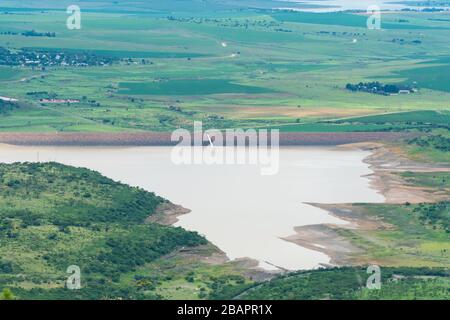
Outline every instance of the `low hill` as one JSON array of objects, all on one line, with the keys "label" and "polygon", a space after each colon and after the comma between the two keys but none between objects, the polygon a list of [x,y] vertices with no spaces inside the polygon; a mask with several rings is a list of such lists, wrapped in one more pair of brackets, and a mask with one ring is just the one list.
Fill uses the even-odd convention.
[{"label": "low hill", "polygon": [[[154,294],[147,294],[119,284],[121,275],[183,247],[194,247],[208,242],[197,234],[180,228],[168,227],[144,222],[147,217],[155,213],[156,208],[167,200],[138,188],[133,188],[106,178],[90,170],[70,167],[54,163],[40,164],[0,164],[0,288],[8,287],[20,298],[94,299],[109,298],[159,298]],[[66,273],[67,268],[72,265],[80,266],[82,289],[74,291],[65,289],[65,283],[70,274]]]}]

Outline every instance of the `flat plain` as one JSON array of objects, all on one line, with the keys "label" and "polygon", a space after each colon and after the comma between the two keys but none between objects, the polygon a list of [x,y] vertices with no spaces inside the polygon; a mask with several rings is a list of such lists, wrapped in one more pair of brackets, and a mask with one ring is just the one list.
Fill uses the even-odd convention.
[{"label": "flat plain", "polygon": [[[0,9],[0,46],[10,50],[30,50],[36,52],[84,52],[93,56],[104,56],[116,60],[108,66],[48,66],[44,68],[25,66],[0,66],[0,95],[20,99],[21,108],[2,113],[0,131],[76,132],[169,131],[181,126],[191,128],[193,120],[202,120],[206,127],[220,128],[237,127],[276,127],[288,131],[372,131],[387,130],[382,124],[346,128],[345,124],[331,126],[321,122],[344,118],[409,111],[432,110],[440,113],[450,109],[450,90],[448,76],[450,65],[450,51],[448,44],[450,25],[448,12],[390,12],[382,16],[382,30],[369,30],[366,26],[367,17],[361,14],[289,12],[228,6],[222,10],[179,7],[169,1],[166,8],[151,10],[140,2],[136,11],[125,10],[126,5],[106,7],[96,3],[81,3],[82,30],[68,30],[66,26],[67,15],[63,5],[50,2],[39,10],[30,5],[26,8],[9,0],[10,7]],[[345,90],[346,83],[371,82],[416,86],[417,93],[390,96]],[[61,100],[74,99],[80,103],[43,103],[36,91]],[[30,30],[40,33],[55,33],[54,37],[21,35]]]}]

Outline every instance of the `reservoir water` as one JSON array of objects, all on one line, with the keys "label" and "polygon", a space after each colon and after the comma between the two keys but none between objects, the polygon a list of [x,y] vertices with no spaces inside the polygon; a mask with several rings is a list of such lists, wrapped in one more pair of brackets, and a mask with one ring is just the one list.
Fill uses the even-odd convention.
[{"label": "reservoir water", "polygon": [[278,174],[270,176],[261,175],[259,167],[252,165],[175,165],[171,160],[171,147],[117,147],[113,148],[67,147],[32,147],[0,146],[0,161],[5,163],[22,162],[43,162],[54,161],[69,165],[93,169],[113,179],[151,191],[191,210],[189,214],[182,216],[176,225],[200,233],[226,253],[230,259],[249,257],[258,260],[263,268],[271,269],[275,266],[293,270],[314,268],[331,260],[325,254],[301,247],[281,239],[293,234],[296,226],[326,223],[340,224],[344,222],[307,203],[384,202],[384,197],[370,187],[370,182],[366,175],[372,173],[367,163],[362,162],[369,152],[357,150],[345,150],[329,147],[301,147],[280,149],[280,168]]},{"label": "reservoir water", "polygon": [[[406,2],[397,1],[399,2],[384,0],[284,0],[279,3],[285,2],[288,3],[299,3],[303,6],[298,11],[321,12],[330,12],[350,10],[367,10],[371,6],[375,5],[380,7],[381,10],[400,10],[406,8],[417,8]],[[280,6],[283,8],[290,8],[288,4],[285,6]]]}]

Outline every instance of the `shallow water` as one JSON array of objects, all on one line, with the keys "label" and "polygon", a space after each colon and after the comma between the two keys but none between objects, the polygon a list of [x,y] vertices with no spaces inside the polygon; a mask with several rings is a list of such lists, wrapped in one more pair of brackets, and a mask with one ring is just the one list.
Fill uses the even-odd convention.
[{"label": "shallow water", "polygon": [[305,203],[383,202],[384,198],[369,186],[369,179],[363,176],[372,173],[363,159],[370,153],[356,150],[345,151],[327,147],[280,148],[280,169],[278,175],[262,176],[259,167],[251,165],[174,165],[171,160],[171,148],[164,147],[100,148],[40,147],[23,147],[1,146],[0,151],[0,161],[6,163],[30,161],[54,161],[95,170],[113,179],[144,188],[192,210],[189,214],[182,216],[176,225],[201,233],[226,253],[230,259],[248,257],[258,260],[263,268],[272,269],[274,265],[293,270],[315,268],[321,263],[329,263],[329,257],[322,253],[307,249],[280,239],[293,234],[295,226],[325,223],[345,223],[326,212]]},{"label": "shallow water", "polygon": [[[285,0],[282,2],[295,2],[300,3],[305,5],[305,8],[298,9],[301,11],[318,12],[329,12],[349,10],[367,10],[369,6],[375,5],[379,6],[381,10],[400,10],[406,8],[414,8],[402,3],[393,3],[396,1],[378,0],[314,0]],[[307,6],[309,5],[313,5],[309,8]]]}]

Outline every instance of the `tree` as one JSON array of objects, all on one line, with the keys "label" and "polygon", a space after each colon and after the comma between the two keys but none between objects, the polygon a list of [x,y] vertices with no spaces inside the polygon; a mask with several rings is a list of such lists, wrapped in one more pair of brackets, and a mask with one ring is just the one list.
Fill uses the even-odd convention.
[{"label": "tree", "polygon": [[13,300],[17,299],[15,297],[9,288],[5,288],[0,295],[0,300]]}]

